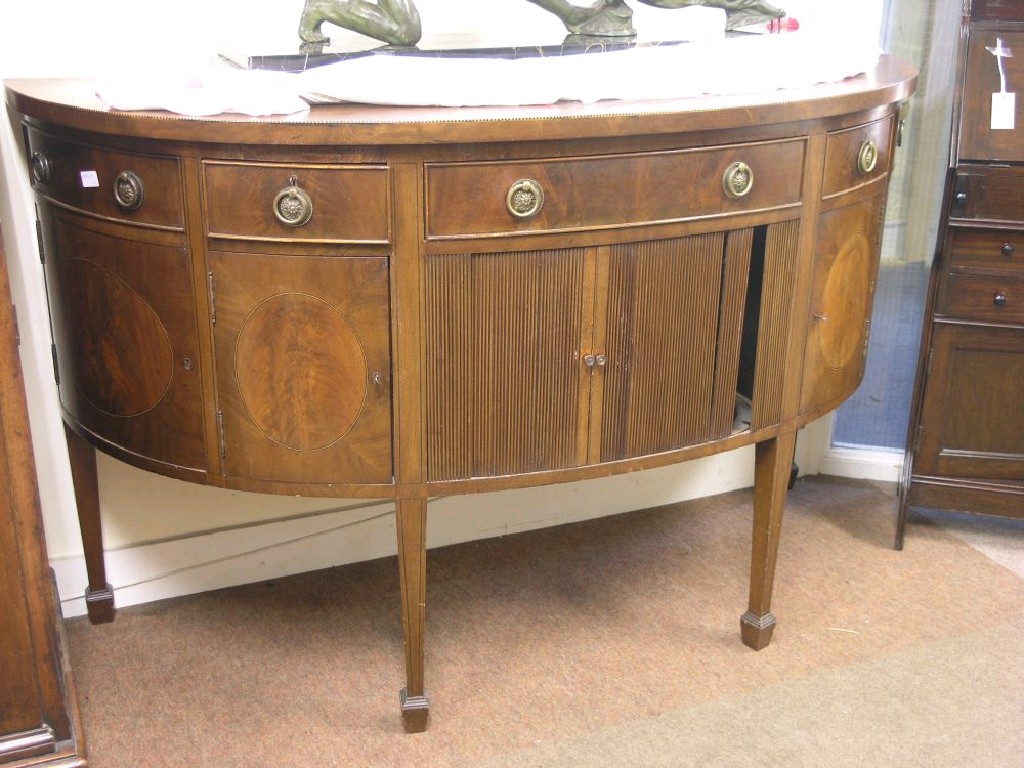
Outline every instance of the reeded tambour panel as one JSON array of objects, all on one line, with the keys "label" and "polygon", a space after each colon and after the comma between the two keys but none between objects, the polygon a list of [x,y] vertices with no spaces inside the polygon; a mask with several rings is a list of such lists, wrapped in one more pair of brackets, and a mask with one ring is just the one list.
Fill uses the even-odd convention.
[{"label": "reeded tambour panel", "polygon": [[604,370],[600,459],[606,461],[657,453],[708,440],[715,367],[715,342],[718,329],[725,233],[716,233],[612,247],[610,254],[606,330],[607,361]]},{"label": "reeded tambour panel", "polygon": [[495,476],[575,466],[578,462],[579,406],[581,395],[581,335],[584,325],[584,249],[568,249],[479,255],[449,255],[431,258],[426,262],[426,393],[428,478],[433,481]]},{"label": "reeded tambour panel", "polygon": [[786,377],[785,356],[793,298],[793,272],[798,251],[799,221],[790,221],[768,226],[764,249],[764,277],[761,296],[754,381],[751,428],[756,430],[777,423],[781,419],[782,391]]}]

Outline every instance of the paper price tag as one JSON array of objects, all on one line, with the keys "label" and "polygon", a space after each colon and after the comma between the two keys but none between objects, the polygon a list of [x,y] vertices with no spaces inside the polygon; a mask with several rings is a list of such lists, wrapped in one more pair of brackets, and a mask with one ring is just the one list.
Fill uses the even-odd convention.
[{"label": "paper price tag", "polygon": [[991,130],[1013,130],[1015,127],[1015,93],[1009,93],[1001,92],[992,94],[991,117]]},{"label": "paper price tag", "polygon": [[94,170],[88,170],[80,172],[81,183],[83,188],[90,188],[99,187],[98,173]]}]

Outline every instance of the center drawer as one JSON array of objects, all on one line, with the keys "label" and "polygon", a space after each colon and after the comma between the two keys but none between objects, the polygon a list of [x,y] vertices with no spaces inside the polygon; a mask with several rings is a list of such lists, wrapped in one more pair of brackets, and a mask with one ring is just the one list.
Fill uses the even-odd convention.
[{"label": "center drawer", "polygon": [[515,161],[426,164],[426,233],[429,240],[591,230],[627,225],[642,225],[781,208],[800,204],[803,173],[804,140],[798,139],[773,142],[621,155]]}]

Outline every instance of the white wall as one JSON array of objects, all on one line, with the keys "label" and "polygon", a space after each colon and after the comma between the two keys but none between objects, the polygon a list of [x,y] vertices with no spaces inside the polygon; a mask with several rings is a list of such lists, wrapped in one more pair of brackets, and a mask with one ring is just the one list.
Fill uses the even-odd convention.
[{"label": "white wall", "polygon": [[[99,456],[101,503],[109,573],[120,606],[391,554],[395,551],[393,521],[388,504],[256,495],[194,485],[157,476]],[[221,51],[274,52],[294,50],[302,1],[179,0],[173,7],[127,0],[52,0],[43,6],[9,2],[0,13],[0,78],[43,77],[88,77],[154,62],[204,62]],[[3,185],[0,189],[0,217],[22,333],[22,351],[48,547],[66,616],[84,612],[85,573],[74,501],[49,353],[49,335],[42,278],[35,241],[33,206],[24,169],[8,121],[1,121],[0,133]],[[752,484],[752,450],[743,451],[648,472],[558,486],[440,500],[432,504],[428,539],[431,547],[722,492]],[[559,41],[565,31],[554,17],[521,0],[418,0],[426,36],[516,29],[533,40],[543,34]],[[795,0],[779,3],[812,29],[840,25],[850,35],[849,5],[838,0]],[[679,21],[683,12],[659,11],[635,3],[635,24],[643,37]],[[829,438],[821,425],[807,429],[798,455],[802,470],[813,472]],[[856,33],[873,39],[877,36],[881,0],[858,4]]]}]

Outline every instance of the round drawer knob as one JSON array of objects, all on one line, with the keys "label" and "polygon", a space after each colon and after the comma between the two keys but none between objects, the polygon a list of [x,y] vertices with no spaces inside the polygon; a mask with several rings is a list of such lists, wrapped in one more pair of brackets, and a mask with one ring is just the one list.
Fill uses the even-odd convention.
[{"label": "round drawer knob", "polygon": [[297,227],[305,225],[311,218],[313,213],[313,206],[311,198],[305,190],[298,186],[296,177],[290,177],[289,186],[281,190],[275,198],[273,204],[273,211],[276,218],[282,223],[288,226]]},{"label": "round drawer knob", "polygon": [[117,176],[114,183],[114,195],[117,205],[126,211],[134,211],[140,208],[143,202],[144,194],[144,186],[138,175],[131,171],[124,171]]},{"label": "round drawer knob", "polygon": [[737,161],[729,165],[723,175],[722,183],[725,194],[731,199],[740,199],[749,193],[753,187],[754,177],[752,169],[745,163]]},{"label": "round drawer knob", "polygon": [[1000,307],[1005,306],[1008,302],[1008,298],[1005,292],[1000,291],[996,293],[993,297],[993,304]]},{"label": "round drawer knob", "polygon": [[867,140],[861,146],[857,158],[857,165],[858,171],[862,174],[867,174],[871,172],[876,168],[878,160],[878,151],[877,146],[874,140]]},{"label": "round drawer knob", "polygon": [[37,183],[48,183],[52,177],[51,165],[47,156],[41,152],[37,152],[32,155],[30,163],[32,176]]},{"label": "round drawer knob", "polygon": [[520,219],[526,219],[537,215],[544,206],[545,198],[543,189],[539,182],[532,179],[521,179],[512,184],[509,188],[506,197],[507,208],[511,215]]},{"label": "round drawer knob", "polygon": [[1015,249],[1014,245],[1010,243],[1004,243],[1001,248],[1001,252],[1003,256],[1010,257],[1014,255]]}]

